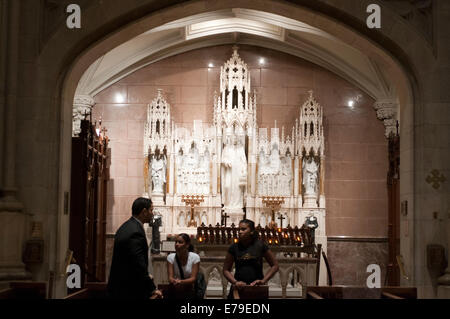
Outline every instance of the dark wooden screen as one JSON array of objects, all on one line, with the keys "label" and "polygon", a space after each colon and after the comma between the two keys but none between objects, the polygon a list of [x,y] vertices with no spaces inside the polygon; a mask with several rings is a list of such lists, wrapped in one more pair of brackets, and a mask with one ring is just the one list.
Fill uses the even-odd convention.
[{"label": "dark wooden screen", "polygon": [[390,134],[388,143],[389,159],[389,170],[387,175],[388,197],[388,229],[389,251],[389,257],[387,271],[387,282],[389,286],[398,286],[400,283],[400,278],[399,267],[396,260],[396,256],[400,254],[400,175],[399,169],[400,161],[400,138],[398,134]]},{"label": "dark wooden screen", "polygon": [[105,130],[100,130],[99,136],[96,131],[96,127],[88,120],[82,120],[81,125],[81,132],[79,137],[72,137],[72,160],[70,220],[69,249],[73,250],[73,255],[76,264],[80,265],[82,272],[82,287],[87,282],[101,282],[106,281],[105,274],[106,258],[105,254],[106,244],[106,217],[107,183],[109,179],[109,160],[108,139],[105,135]]}]

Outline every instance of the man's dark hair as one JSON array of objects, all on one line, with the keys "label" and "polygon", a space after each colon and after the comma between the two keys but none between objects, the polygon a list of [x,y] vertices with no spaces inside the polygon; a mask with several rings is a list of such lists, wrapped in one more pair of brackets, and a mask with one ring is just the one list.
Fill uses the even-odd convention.
[{"label": "man's dark hair", "polygon": [[139,215],[141,211],[145,208],[149,209],[151,207],[152,203],[151,199],[140,197],[135,200],[134,201],[132,205],[132,215],[135,216]]}]

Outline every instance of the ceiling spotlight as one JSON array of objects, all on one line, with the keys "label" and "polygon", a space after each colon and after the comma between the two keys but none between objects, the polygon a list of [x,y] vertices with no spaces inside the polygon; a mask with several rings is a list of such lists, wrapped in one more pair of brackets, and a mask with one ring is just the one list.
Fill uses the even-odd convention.
[{"label": "ceiling spotlight", "polygon": [[213,63],[209,63],[208,66],[210,68],[214,67]]},{"label": "ceiling spotlight", "polygon": [[348,107],[351,107],[351,109],[354,105],[354,101],[353,100],[349,100],[348,103]]},{"label": "ceiling spotlight", "polygon": [[117,103],[124,103],[125,99],[123,95],[121,93],[117,93],[115,96],[115,99]]},{"label": "ceiling spotlight", "polygon": [[261,64],[261,65],[265,63],[265,59],[264,58],[260,58],[259,60],[259,64]]}]

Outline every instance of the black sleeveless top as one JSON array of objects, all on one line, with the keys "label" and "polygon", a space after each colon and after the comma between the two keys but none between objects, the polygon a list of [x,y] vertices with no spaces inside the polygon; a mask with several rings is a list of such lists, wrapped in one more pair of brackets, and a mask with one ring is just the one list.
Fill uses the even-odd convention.
[{"label": "black sleeveless top", "polygon": [[234,276],[237,281],[242,281],[249,284],[256,280],[260,280],[264,278],[263,269],[263,257],[269,248],[265,243],[259,240],[255,240],[250,246],[246,247],[239,243],[232,244],[227,251],[233,256],[235,263],[235,274]]}]

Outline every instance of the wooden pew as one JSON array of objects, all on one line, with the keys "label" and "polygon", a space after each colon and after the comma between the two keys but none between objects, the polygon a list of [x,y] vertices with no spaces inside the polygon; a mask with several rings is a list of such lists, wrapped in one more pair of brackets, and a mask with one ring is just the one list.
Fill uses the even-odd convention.
[{"label": "wooden pew", "polygon": [[415,287],[382,287],[382,291],[381,298],[396,299],[417,299],[417,288]]},{"label": "wooden pew", "polygon": [[0,291],[0,299],[46,299],[46,282],[10,282],[9,287]]},{"label": "wooden pew", "polygon": [[390,287],[372,288],[353,286],[309,286],[306,290],[306,298],[309,299],[417,299],[417,288],[413,287]]},{"label": "wooden pew", "polygon": [[84,288],[80,290],[70,294],[64,298],[62,299],[107,299],[107,283],[105,282],[89,282],[91,283],[86,283]]},{"label": "wooden pew", "polygon": [[182,299],[193,298],[193,288],[192,286],[184,285],[179,285],[175,286],[170,284],[158,284],[158,288],[163,294],[164,299]]},{"label": "wooden pew", "polygon": [[242,287],[240,290],[236,289],[233,290],[233,295],[234,299],[268,299],[269,297],[269,288],[266,284],[262,286],[250,286]]}]

